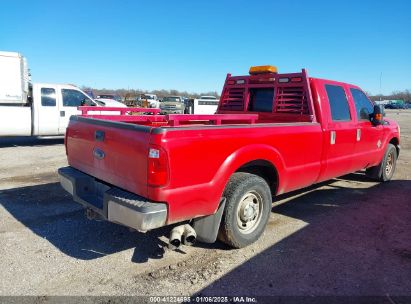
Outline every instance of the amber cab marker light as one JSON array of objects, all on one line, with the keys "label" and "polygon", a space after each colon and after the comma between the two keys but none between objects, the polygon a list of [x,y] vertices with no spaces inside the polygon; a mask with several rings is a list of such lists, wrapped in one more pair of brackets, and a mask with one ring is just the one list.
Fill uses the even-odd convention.
[{"label": "amber cab marker light", "polygon": [[262,74],[269,73],[277,73],[277,67],[269,65],[266,65],[262,66],[254,66],[250,67],[249,72],[250,75]]}]

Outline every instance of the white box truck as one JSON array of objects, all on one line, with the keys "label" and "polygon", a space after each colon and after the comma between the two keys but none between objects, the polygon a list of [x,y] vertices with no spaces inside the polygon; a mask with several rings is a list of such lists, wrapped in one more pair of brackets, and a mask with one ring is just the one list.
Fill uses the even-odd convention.
[{"label": "white box truck", "polygon": [[64,135],[71,115],[76,115],[81,113],[77,108],[82,105],[97,105],[94,100],[78,88],[72,85],[40,83],[31,83],[26,59],[21,54],[14,52],[0,52],[0,136],[57,136]]},{"label": "white box truck", "polygon": [[0,104],[22,104],[26,103],[29,89],[29,75],[27,63],[26,59],[18,53],[10,52],[0,52]]},{"label": "white box truck", "polygon": [[213,96],[202,96],[199,98],[197,98],[193,100],[189,100],[186,104],[186,109],[187,109],[185,113],[190,114],[215,114],[217,110],[219,102],[219,98],[218,100],[217,97]]}]

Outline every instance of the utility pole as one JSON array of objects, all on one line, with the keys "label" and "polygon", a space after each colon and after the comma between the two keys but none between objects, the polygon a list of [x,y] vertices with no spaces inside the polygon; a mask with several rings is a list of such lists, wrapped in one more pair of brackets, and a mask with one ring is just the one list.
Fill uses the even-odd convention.
[{"label": "utility pole", "polygon": [[382,72],[381,70],[380,77],[380,102],[382,98]]}]

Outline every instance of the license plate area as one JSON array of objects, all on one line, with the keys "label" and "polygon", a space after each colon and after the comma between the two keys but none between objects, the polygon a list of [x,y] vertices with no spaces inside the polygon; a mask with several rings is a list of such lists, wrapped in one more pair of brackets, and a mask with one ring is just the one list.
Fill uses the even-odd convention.
[{"label": "license plate area", "polygon": [[104,203],[104,193],[111,188],[105,184],[98,181],[93,178],[89,177],[85,177],[76,181],[77,185],[76,186],[76,196],[85,202],[98,210],[94,210],[103,215]]}]

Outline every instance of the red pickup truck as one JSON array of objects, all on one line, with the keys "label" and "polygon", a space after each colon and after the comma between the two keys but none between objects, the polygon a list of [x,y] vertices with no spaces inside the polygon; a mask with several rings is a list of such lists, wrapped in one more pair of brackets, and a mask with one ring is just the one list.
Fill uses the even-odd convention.
[{"label": "red pickup truck", "polygon": [[281,74],[272,66],[251,67],[249,75],[239,76],[227,75],[216,115],[160,115],[156,113],[141,115],[96,116],[86,114],[94,108],[82,107],[83,115],[72,116],[66,134],[65,143],[69,166],[59,170],[61,185],[80,203],[93,213],[107,220],[142,231],[146,231],[174,223],[189,222],[194,228],[200,241],[213,242],[218,238],[233,247],[240,248],[253,243],[263,233],[271,211],[272,197],[359,170],[365,169],[367,175],[381,181],[392,179],[400,149],[400,128],[396,122],[383,117],[383,110],[372,103],[359,87],[345,83],[308,77],[306,72]]}]

